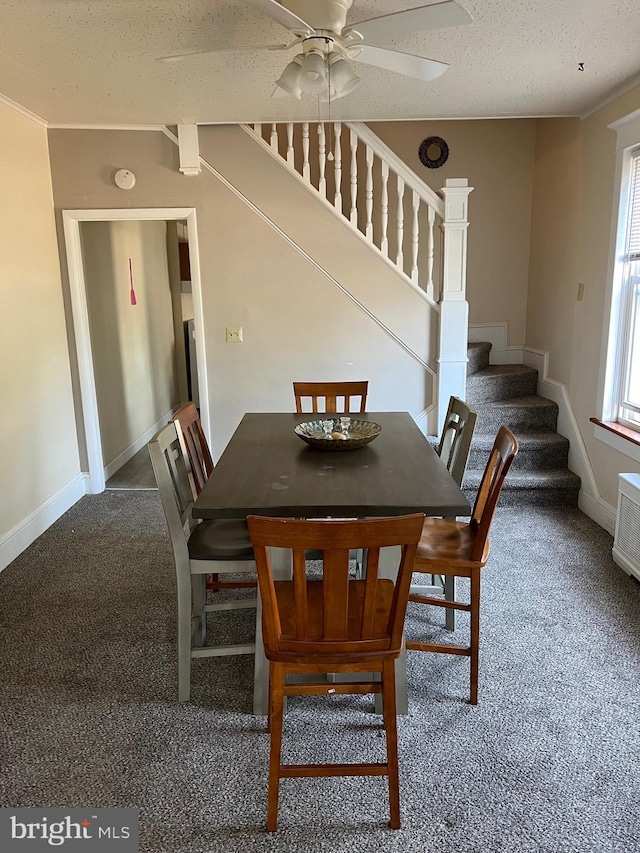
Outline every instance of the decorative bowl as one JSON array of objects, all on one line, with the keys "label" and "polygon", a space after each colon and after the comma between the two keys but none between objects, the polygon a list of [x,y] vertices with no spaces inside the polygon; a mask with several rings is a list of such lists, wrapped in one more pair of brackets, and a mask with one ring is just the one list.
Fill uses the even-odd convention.
[{"label": "decorative bowl", "polygon": [[342,417],[336,418],[327,418],[300,423],[294,429],[295,434],[312,447],[323,450],[334,451],[340,451],[356,449],[366,445],[375,439],[382,431],[382,427],[375,422]]}]

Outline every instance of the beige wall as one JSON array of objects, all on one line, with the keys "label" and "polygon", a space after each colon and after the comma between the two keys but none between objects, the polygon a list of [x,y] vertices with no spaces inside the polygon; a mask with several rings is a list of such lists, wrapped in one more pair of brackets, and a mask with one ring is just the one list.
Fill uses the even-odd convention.
[{"label": "beige wall", "polygon": [[[118,221],[80,223],[96,389],[104,465],[109,465],[178,404],[172,303],[169,282],[165,222]],[[129,260],[132,266],[136,304],[132,305],[130,294]]]},{"label": "beige wall", "polygon": [[[535,120],[518,120],[489,121],[375,122],[369,126],[432,190],[439,191],[447,178],[466,177],[474,189],[469,198],[469,215],[467,292],[471,323],[508,323],[509,344],[521,347],[525,342],[531,205],[535,136]],[[448,161],[439,169],[427,169],[418,157],[420,143],[431,135],[443,138],[449,146]]]},{"label": "beige wall", "polygon": [[0,537],[36,512],[69,484],[79,473],[79,463],[53,206],[46,129],[0,102],[0,282],[0,339],[2,343],[2,414],[0,418],[0,439],[3,492],[0,504]]},{"label": "beige wall", "polygon": [[[177,148],[161,133],[51,130],[50,143],[55,203],[59,209],[85,207],[195,207],[197,215],[206,355],[214,456],[219,455],[245,411],[291,411],[294,406],[291,382],[298,379],[369,379],[371,409],[409,411],[417,418],[431,401],[433,392],[430,374],[263,220],[210,173],[188,178],[179,173]],[[353,239],[329,211],[318,212],[317,201],[294,179],[282,174],[281,168],[237,127],[210,127],[201,132],[201,149],[264,207],[344,284],[422,353],[430,361],[434,311],[359,241]],[[124,193],[112,184],[113,171],[125,167],[135,172],[135,189]],[[225,344],[226,326],[244,326],[244,344]]]},{"label": "beige wall", "polygon": [[557,381],[570,384],[574,349],[574,328],[579,322],[580,315],[589,310],[589,300],[577,301],[577,290],[582,270],[580,246],[583,214],[582,197],[582,149],[581,122],[577,118],[540,120],[537,125],[535,160],[535,176],[532,209],[531,255],[527,309],[527,345],[549,353],[549,374]]},{"label": "beige wall", "polygon": [[[532,234],[532,255],[528,302],[527,345],[550,351],[550,377],[566,384],[571,404],[592,465],[601,497],[614,507],[617,500],[617,475],[622,472],[640,472],[639,464],[595,439],[589,418],[597,415],[597,393],[601,366],[611,222],[615,187],[616,133],[606,125],[640,108],[640,86],[635,88],[582,121],[564,120],[542,120],[538,122],[534,187],[534,204]],[[577,282],[584,283],[584,300],[577,302]]]},{"label": "beige wall", "polygon": [[[472,322],[508,322],[511,345],[525,345],[550,351],[551,378],[565,383],[605,501],[615,504],[617,472],[638,469],[628,458],[593,440],[589,418],[596,413],[596,392],[600,363],[615,158],[615,135],[606,124],[640,106],[638,88],[582,122],[570,119],[374,124],[373,129],[436,189],[450,176],[466,176],[475,188],[470,202],[468,297]],[[244,409],[287,409],[290,405],[290,380],[302,377],[361,378],[365,371],[373,381],[372,406],[382,408],[404,408],[419,413],[420,398],[429,400],[430,388],[423,372],[262,221],[209,174],[187,179],[178,173],[176,148],[159,133],[50,131],[50,144],[57,207],[192,206],[197,209],[214,439],[219,454]],[[335,252],[337,236],[323,218],[320,226],[303,198],[290,189],[284,195],[267,160],[250,158],[237,145],[238,128],[203,128],[202,145],[214,162],[224,163],[238,182],[264,171],[260,203],[270,198],[268,213],[297,232],[310,250]],[[449,161],[441,170],[427,170],[418,162],[418,144],[428,135],[441,135],[450,145]],[[343,254],[341,272],[361,294],[371,276],[377,301],[384,289],[366,265],[365,256],[356,251],[350,260]],[[122,193],[111,183],[114,170],[123,166],[133,170],[139,179],[131,193]],[[246,343],[240,346],[224,343],[224,325],[244,325]],[[385,307],[392,323],[406,312],[398,289]],[[575,302],[578,280],[585,283],[584,301]]]}]

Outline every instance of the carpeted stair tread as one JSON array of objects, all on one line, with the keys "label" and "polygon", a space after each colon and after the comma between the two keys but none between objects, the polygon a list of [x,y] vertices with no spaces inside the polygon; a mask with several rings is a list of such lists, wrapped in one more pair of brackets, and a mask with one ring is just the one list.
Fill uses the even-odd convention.
[{"label": "carpeted stair tread", "polygon": [[[524,471],[512,468],[508,475],[500,499],[500,505],[504,507],[523,506],[576,506],[581,483],[580,478],[567,469],[551,471]],[[483,471],[466,470],[463,490],[472,504],[475,499]]]},{"label": "carpeted stair tread", "polygon": [[[539,486],[567,489],[571,489],[580,486],[580,478],[568,469],[558,469],[550,471],[543,471],[519,470],[512,467],[508,475],[508,485],[510,489],[522,489],[535,488]],[[464,488],[478,489],[484,470],[467,470],[464,481]]]},{"label": "carpeted stair tread", "polygon": [[[514,469],[529,469],[550,470],[556,468],[563,468],[567,466],[569,447],[569,440],[555,432],[526,433],[520,432],[518,436],[519,446],[519,452],[513,464]],[[489,433],[474,436],[468,464],[468,468],[484,469],[495,438],[495,434]]]},{"label": "carpeted stair tread", "polygon": [[502,424],[507,425],[519,440],[519,452],[507,477],[500,501],[502,506],[576,506],[581,483],[580,478],[568,469],[569,441],[557,433],[558,404],[537,394],[538,371],[523,364],[489,365],[491,344],[487,342],[473,342],[468,347],[467,390],[466,399],[478,412],[476,430],[472,443],[463,489],[470,501],[474,501],[497,431]]},{"label": "carpeted stair tread", "polygon": [[478,411],[476,430],[481,433],[496,432],[500,425],[505,424],[515,432],[534,432],[538,431],[547,432],[555,430],[557,422],[558,408],[557,403],[537,395],[494,401],[480,404],[476,407]]},{"label": "carpeted stair tread", "polygon": [[467,376],[473,375],[480,369],[489,365],[489,356],[492,345],[488,342],[469,342],[467,350],[468,363],[467,366]]},{"label": "carpeted stair tread", "polygon": [[520,364],[508,364],[483,367],[468,378],[467,383],[467,401],[475,406],[480,403],[497,401],[512,398],[519,398],[536,394],[538,377],[538,371],[533,368]]}]

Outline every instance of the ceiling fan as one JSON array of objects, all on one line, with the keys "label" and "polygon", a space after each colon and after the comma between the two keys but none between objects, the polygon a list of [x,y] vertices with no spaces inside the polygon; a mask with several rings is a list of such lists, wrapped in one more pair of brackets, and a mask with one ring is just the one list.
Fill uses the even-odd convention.
[{"label": "ceiling fan", "polygon": [[221,51],[251,49],[288,50],[299,46],[299,51],[285,68],[277,82],[274,97],[288,94],[300,99],[302,94],[318,95],[325,100],[340,98],[352,92],[361,81],[351,66],[351,61],[372,65],[425,81],[433,80],[446,71],[448,64],[423,57],[380,47],[369,42],[417,31],[467,24],[473,21],[468,11],[453,0],[446,0],[346,25],[346,16],[354,0],[260,0],[246,0],[257,10],[290,30],[294,37],[288,44],[233,46],[161,57],[159,61],[174,62],[190,56]]}]

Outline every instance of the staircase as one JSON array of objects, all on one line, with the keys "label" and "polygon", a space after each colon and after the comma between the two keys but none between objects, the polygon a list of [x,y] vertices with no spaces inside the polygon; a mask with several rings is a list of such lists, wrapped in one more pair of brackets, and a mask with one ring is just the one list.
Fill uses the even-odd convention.
[{"label": "staircase", "polygon": [[499,425],[506,424],[519,440],[519,452],[507,477],[500,500],[501,506],[577,506],[581,479],[567,468],[569,445],[568,440],[556,432],[558,409],[557,403],[537,395],[538,371],[525,365],[489,365],[490,343],[469,343],[468,348],[467,387],[466,401],[479,412],[463,489],[473,503]]}]

